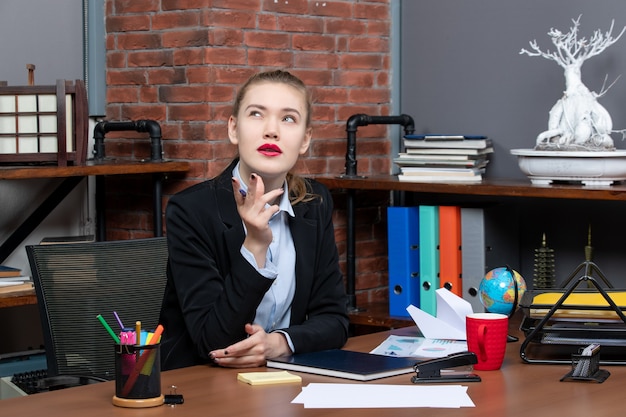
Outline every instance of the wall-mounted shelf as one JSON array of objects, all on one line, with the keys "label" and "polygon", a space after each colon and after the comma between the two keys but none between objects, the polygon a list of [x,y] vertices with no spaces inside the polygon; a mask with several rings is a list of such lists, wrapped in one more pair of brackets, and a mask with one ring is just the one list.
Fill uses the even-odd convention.
[{"label": "wall-mounted shelf", "polygon": [[[355,176],[316,177],[316,179],[332,190],[344,190],[348,201],[356,191],[403,191],[439,199],[443,197],[465,199],[490,199],[498,200],[523,198],[582,200],[609,201],[626,201],[626,185],[615,185],[603,187],[590,187],[574,184],[533,185],[527,180],[484,180],[480,183],[474,184],[458,184],[403,182],[398,180],[395,175],[365,177]],[[384,323],[388,318],[388,312],[383,308],[366,305],[356,305],[356,298],[354,293],[356,268],[354,254],[348,253],[346,271],[347,289],[352,309],[356,311],[351,314],[351,319],[363,321],[362,316],[367,316],[369,321]],[[354,204],[347,203],[347,209],[348,224],[354,224],[355,210]],[[354,247],[355,227],[348,227],[347,236],[348,248]]]}]

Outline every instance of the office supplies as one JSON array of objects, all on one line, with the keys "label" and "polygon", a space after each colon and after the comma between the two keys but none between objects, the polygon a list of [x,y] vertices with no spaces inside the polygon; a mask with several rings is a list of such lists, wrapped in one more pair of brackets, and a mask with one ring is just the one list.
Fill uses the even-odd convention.
[{"label": "office supplies", "polygon": [[437,298],[436,305],[436,314],[434,315],[412,305],[407,308],[407,310],[418,327],[423,336],[430,339],[443,339],[466,340],[465,321],[466,316],[473,313],[470,303],[462,298],[457,296],[445,288],[440,288],[434,291]]},{"label": "office supplies", "polygon": [[293,374],[287,371],[268,371],[266,372],[243,372],[238,374],[237,379],[251,385],[265,385],[287,383],[302,383],[302,378],[298,375]]},{"label": "office supplies", "polygon": [[[139,356],[132,373],[126,381],[121,392],[121,397],[126,397],[133,388],[134,385],[141,372],[145,372],[143,369],[150,357],[154,355],[155,350],[151,347],[158,346],[158,342],[164,329],[160,323],[145,347],[141,347],[146,349],[144,349]],[[152,361],[156,360],[153,357]]]},{"label": "office supplies", "polygon": [[439,276],[440,286],[449,290],[458,296],[462,298],[462,283],[461,279],[462,275],[461,216],[461,211],[459,206],[439,206]]},{"label": "office supplies", "polygon": [[389,356],[408,357],[423,359],[441,358],[452,354],[467,351],[467,344],[465,341],[448,339],[429,339],[422,337],[414,337],[390,335],[369,353]]},{"label": "office supplies", "polygon": [[419,205],[419,249],[420,267],[419,276],[420,286],[419,284],[420,298],[419,307],[424,311],[431,314],[436,314],[436,295],[435,291],[440,287],[439,282],[439,214],[437,206],[427,205]]},{"label": "office supplies", "polygon": [[417,363],[414,368],[417,374],[410,379],[414,383],[458,382],[481,382],[481,377],[475,374],[464,372],[454,372],[441,374],[443,370],[462,367],[479,363],[476,356],[473,352],[462,352],[449,355],[442,358],[433,359]]},{"label": "office supplies", "polygon": [[572,354],[572,370],[562,377],[560,381],[592,381],[600,383],[604,382],[610,375],[610,372],[599,368],[600,359],[599,358],[600,345],[596,343],[592,343],[586,347],[578,354]]},{"label": "office supplies", "polygon": [[410,358],[394,357],[337,349],[297,354],[267,360],[267,367],[310,373],[356,380],[365,381],[412,372],[416,360]]},{"label": "office supplies", "polygon": [[[161,392],[160,349],[160,344],[142,346],[130,345],[116,345],[115,356],[115,394],[112,399],[112,403],[117,406],[131,408],[142,408],[162,405],[164,401],[164,396]],[[127,361],[134,361],[134,367],[129,375],[128,369],[125,365]],[[142,369],[147,362],[151,364],[147,371]]]},{"label": "office supplies", "polygon": [[141,321],[136,321],[135,324],[135,330],[136,340],[136,344],[141,345]]},{"label": "office supplies", "polygon": [[[366,415],[422,415],[415,408],[426,408],[425,415],[437,415],[433,408],[457,409],[461,407],[476,407],[467,392],[467,387],[459,385],[440,385],[436,386],[418,385],[394,385],[380,384],[310,383],[292,400],[292,404],[302,404],[305,409],[341,409],[345,411],[339,415],[353,416],[361,414],[359,409],[363,409]],[[310,414],[304,413],[308,415],[325,415],[325,413]],[[405,414],[400,409],[404,409],[410,412]],[[384,411],[392,407],[394,411]],[[337,410],[333,410],[332,414],[337,414]],[[304,415],[299,413],[293,415]]]},{"label": "office supplies", "polygon": [[389,280],[388,284],[389,298],[389,312],[390,316],[409,317],[405,307],[412,305],[419,305],[419,211],[419,207],[387,207],[388,245],[388,260]]},{"label": "office supplies", "polygon": [[99,314],[96,317],[100,322],[105,329],[111,336],[115,342],[119,344],[120,343],[120,339],[119,338],[111,328],[102,316],[103,315]]},{"label": "office supplies", "polygon": [[174,406],[179,405],[184,403],[184,398],[182,394],[178,394],[177,391],[177,386],[171,384],[170,388],[170,392],[169,394],[165,394],[164,399],[164,404],[171,405],[169,406]]},{"label": "office supplies", "polygon": [[123,323],[120,318],[116,311],[113,311],[113,314],[121,329],[124,329],[124,327]]},{"label": "office supplies", "polygon": [[[525,338],[520,347],[520,356],[526,363],[567,363],[579,348],[594,343],[599,343],[604,347],[603,358],[598,364],[613,365],[624,365],[623,349],[626,345],[626,316],[623,311],[624,301],[626,294],[625,290],[607,289],[602,288],[596,279],[586,274],[568,284],[567,288],[551,289],[545,294],[535,290],[527,291],[522,298],[520,305],[524,315],[520,328],[525,334]],[[582,284],[586,284],[582,289],[577,288]]]}]

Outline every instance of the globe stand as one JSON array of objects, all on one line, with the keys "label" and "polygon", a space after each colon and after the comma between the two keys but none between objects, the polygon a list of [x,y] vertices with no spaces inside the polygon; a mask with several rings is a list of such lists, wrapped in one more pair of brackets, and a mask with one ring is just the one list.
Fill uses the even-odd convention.
[{"label": "globe stand", "polygon": [[[519,304],[519,293],[518,284],[513,271],[511,270],[509,266],[505,266],[511,275],[513,280],[514,294],[514,299],[511,311],[508,316],[509,320],[511,319],[516,311]],[[507,337],[507,343],[515,342],[520,341],[518,337],[508,334]]]}]

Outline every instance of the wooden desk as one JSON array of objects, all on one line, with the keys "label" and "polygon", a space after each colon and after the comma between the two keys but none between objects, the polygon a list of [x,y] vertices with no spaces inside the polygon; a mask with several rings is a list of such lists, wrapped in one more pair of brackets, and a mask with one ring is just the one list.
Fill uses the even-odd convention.
[{"label": "wooden desk", "polygon": [[[559,382],[560,378],[570,370],[570,366],[524,364],[519,357],[520,342],[508,344],[506,359],[502,369],[497,371],[474,371],[482,377],[481,383],[468,383],[468,392],[476,408],[444,409],[304,409],[301,404],[290,404],[302,388],[297,384],[266,386],[250,386],[237,381],[236,376],[242,370],[199,366],[162,373],[163,392],[168,393],[168,386],[177,385],[177,392],[184,395],[185,403],[173,408],[166,406],[140,410],[119,408],[112,405],[111,400],[114,390],[114,382],[109,382],[0,401],[1,415],[27,417],[36,416],[62,417],[85,416],[93,417],[116,416],[232,416],[275,417],[279,416],[302,417],[335,417],[350,416],[369,417],[392,416],[397,417],[423,415],[433,416],[520,417],[548,415],[552,413],[569,416],[616,416],[622,413],[621,395],[626,374],[626,367],[603,367],[611,372],[611,376],[602,384],[585,382]],[[416,335],[416,329],[412,327],[351,338],[346,345],[347,349],[365,351],[371,350],[389,334]],[[301,373],[304,386],[312,382],[339,383],[360,383],[353,381],[312,375]],[[367,382],[374,383],[411,385],[410,374]],[[266,368],[246,370],[258,371]]]}]

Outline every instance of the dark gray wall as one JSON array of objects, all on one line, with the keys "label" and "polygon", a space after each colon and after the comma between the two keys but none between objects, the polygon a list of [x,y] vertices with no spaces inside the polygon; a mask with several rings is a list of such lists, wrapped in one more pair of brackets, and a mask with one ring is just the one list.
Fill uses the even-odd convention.
[{"label": "dark gray wall", "polygon": [[[542,50],[555,50],[547,33],[552,27],[566,33],[573,24],[572,20],[582,14],[580,34],[588,39],[596,29],[608,30],[614,18],[616,35],[626,24],[626,2],[622,0],[483,0],[477,1],[455,0],[403,0],[401,4],[400,111],[414,116],[418,133],[486,134],[495,141],[495,153],[487,170],[487,178],[525,179],[509,149],[534,147],[536,135],[546,129],[549,111],[565,89],[562,68],[553,61],[519,54],[522,48],[528,49],[530,41],[536,39]],[[547,234],[549,246],[556,251],[557,280],[564,280],[584,258],[588,227],[592,225],[592,244],[595,248],[594,259],[614,285],[624,288],[626,261],[623,237],[626,232],[626,220],[623,203],[533,199],[504,201],[501,208],[511,213],[511,221],[519,224],[519,256],[499,260],[520,270],[530,284],[533,275],[534,249],[540,247],[542,232]],[[599,102],[608,110],[613,119],[614,130],[626,128],[626,34],[601,54],[586,61],[582,68],[582,79],[590,90],[600,92],[606,75],[610,82],[623,75]],[[616,147],[624,149],[626,145],[619,134],[613,134]]]},{"label": "dark gray wall", "polygon": [[56,0],[52,1],[32,0],[0,0],[0,67],[0,80],[8,81],[9,85],[27,85],[27,75],[26,64],[35,64],[35,83],[41,85],[53,85],[57,79],[66,79],[70,80],[83,78],[83,0]]},{"label": "dark gray wall", "polygon": [[[615,18],[615,35],[626,25],[626,3],[622,0],[483,0],[477,1],[455,0],[403,0],[401,4],[401,112],[414,116],[417,132],[424,133],[486,134],[495,141],[495,153],[487,170],[487,178],[524,178],[510,152],[514,148],[533,148],[537,134],[546,129],[549,109],[561,96],[564,89],[564,79],[561,67],[545,58],[520,55],[520,50],[535,38],[543,50],[554,48],[546,32],[553,27],[567,33],[574,19],[582,14],[580,34],[588,38],[596,28],[607,31]],[[583,80],[590,90],[600,92],[606,75],[610,82],[624,75],[599,102],[612,114],[614,129],[626,129],[626,53],[626,34],[619,41],[601,54],[586,61],[582,68]],[[613,134],[617,148],[626,148],[620,135]]]}]

